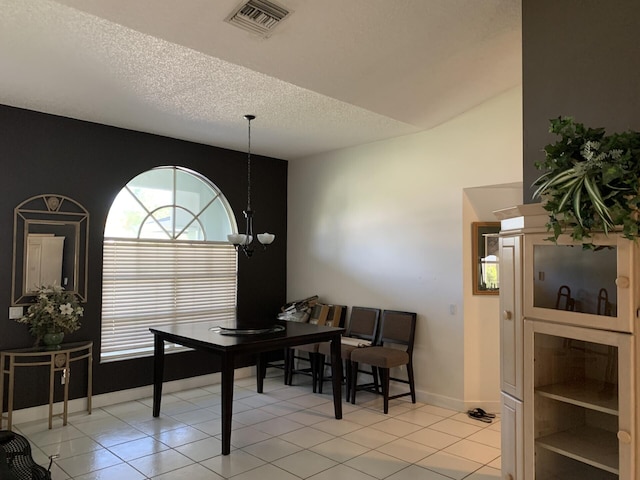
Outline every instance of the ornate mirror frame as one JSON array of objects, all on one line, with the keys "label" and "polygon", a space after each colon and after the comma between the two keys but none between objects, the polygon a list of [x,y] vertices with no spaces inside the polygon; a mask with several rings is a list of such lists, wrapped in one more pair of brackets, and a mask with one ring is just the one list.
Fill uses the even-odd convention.
[{"label": "ornate mirror frame", "polygon": [[68,290],[77,294],[82,302],[86,302],[87,294],[88,236],[89,213],[82,205],[68,197],[56,194],[42,194],[27,199],[14,209],[14,236],[11,304],[15,306],[31,304],[36,293],[29,290],[26,284],[28,264],[28,244],[29,236],[64,237],[62,257],[62,272],[60,284]]}]

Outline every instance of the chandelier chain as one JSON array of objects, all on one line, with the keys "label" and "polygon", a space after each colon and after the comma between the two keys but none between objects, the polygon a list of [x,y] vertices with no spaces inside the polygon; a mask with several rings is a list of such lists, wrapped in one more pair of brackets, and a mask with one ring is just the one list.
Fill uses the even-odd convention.
[{"label": "chandelier chain", "polygon": [[[254,213],[251,208],[251,121],[255,119],[255,115],[245,115],[244,117],[248,122],[248,137],[247,160],[247,209],[243,212],[246,220],[246,229],[244,234],[232,233],[227,236],[230,243],[235,246],[237,251],[241,249],[247,257],[251,257],[255,249],[251,246],[253,239],[253,217]],[[266,232],[257,234],[257,239],[264,249],[275,240],[275,235]]]},{"label": "chandelier chain", "polygon": [[250,212],[251,208],[251,122],[252,118],[248,118],[248,145],[247,168],[247,183],[248,187],[247,192],[247,208]]}]

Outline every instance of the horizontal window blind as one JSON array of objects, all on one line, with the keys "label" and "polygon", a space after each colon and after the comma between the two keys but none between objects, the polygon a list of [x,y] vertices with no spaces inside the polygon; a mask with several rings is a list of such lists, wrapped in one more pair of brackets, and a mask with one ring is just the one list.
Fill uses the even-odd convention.
[{"label": "horizontal window blind", "polygon": [[[101,362],[153,355],[153,336],[148,328],[188,323],[234,320],[236,311],[237,265],[237,254],[233,246],[227,243],[158,241],[104,238]],[[169,346],[168,350],[184,349],[179,346]]]}]

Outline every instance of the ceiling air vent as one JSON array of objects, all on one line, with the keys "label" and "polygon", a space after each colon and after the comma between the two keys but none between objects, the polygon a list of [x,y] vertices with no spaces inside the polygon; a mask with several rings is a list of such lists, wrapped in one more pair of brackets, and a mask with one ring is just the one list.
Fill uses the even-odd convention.
[{"label": "ceiling air vent", "polygon": [[250,0],[244,2],[227,17],[226,21],[242,29],[264,37],[268,37],[284,18],[288,16],[290,12],[277,4],[264,0]]}]

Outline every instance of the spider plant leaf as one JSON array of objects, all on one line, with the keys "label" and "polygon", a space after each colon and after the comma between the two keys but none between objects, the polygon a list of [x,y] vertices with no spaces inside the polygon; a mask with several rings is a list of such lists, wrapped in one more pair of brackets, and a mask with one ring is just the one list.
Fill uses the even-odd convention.
[{"label": "spider plant leaf", "polygon": [[601,219],[605,228],[605,232],[607,232],[607,227],[613,227],[613,222],[608,208],[605,204],[595,181],[588,176],[585,176],[584,180],[584,184],[595,211]]},{"label": "spider plant leaf", "polygon": [[547,184],[551,186],[555,185],[560,184],[578,176],[578,174],[574,167],[565,171],[561,172],[548,180]]},{"label": "spider plant leaf", "polygon": [[568,189],[567,189],[557,207],[557,210],[560,211],[564,210],[564,207],[568,200],[573,196],[576,189],[578,187],[578,183],[577,182],[581,179],[577,179],[576,181],[572,183]]},{"label": "spider plant leaf", "polygon": [[569,169],[571,170],[564,171],[548,179],[537,188],[533,195],[533,199],[544,193],[553,187],[560,185],[565,182],[575,181],[579,180],[574,169]]},{"label": "spider plant leaf", "polygon": [[584,179],[582,179],[578,185],[574,189],[573,201],[573,205],[574,213],[580,225],[584,228],[584,225],[581,213],[581,199],[582,187],[584,183]]}]

